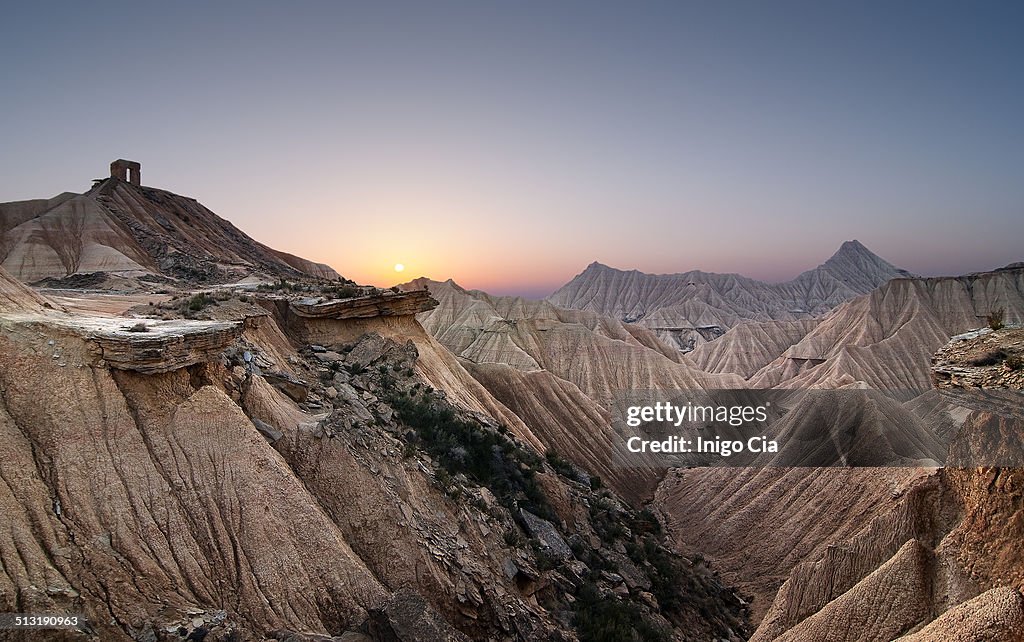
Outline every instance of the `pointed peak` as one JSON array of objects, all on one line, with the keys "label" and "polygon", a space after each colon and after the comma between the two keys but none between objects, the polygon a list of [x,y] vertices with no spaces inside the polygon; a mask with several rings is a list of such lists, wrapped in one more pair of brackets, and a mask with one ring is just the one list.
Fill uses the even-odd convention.
[{"label": "pointed peak", "polygon": [[592,272],[616,272],[620,271],[619,269],[597,261],[593,261],[584,269],[583,273]]},{"label": "pointed peak", "polygon": [[854,239],[843,242],[839,249],[837,250],[836,254],[847,254],[851,253],[864,254],[875,254],[858,240]]},{"label": "pointed peak", "polygon": [[838,250],[828,259],[824,265],[834,265],[838,263],[844,263],[857,262],[861,264],[869,263],[884,267],[893,271],[901,271],[883,258],[873,252],[858,240],[849,240],[842,243]]}]

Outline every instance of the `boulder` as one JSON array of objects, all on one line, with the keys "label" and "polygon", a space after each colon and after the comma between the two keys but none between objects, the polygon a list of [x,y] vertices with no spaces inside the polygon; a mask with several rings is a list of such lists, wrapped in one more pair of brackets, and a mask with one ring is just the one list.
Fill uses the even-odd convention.
[{"label": "boulder", "polygon": [[521,508],[520,514],[530,536],[537,539],[543,551],[556,559],[564,561],[573,557],[572,551],[552,523],[537,516]]},{"label": "boulder", "polygon": [[396,592],[382,608],[371,610],[365,628],[372,639],[381,642],[469,642],[469,638],[453,627],[439,614],[417,593],[411,589],[403,588]]}]

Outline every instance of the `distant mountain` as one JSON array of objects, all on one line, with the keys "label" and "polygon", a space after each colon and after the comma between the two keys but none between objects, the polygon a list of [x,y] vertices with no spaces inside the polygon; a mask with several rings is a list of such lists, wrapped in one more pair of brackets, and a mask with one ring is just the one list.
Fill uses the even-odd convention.
[{"label": "distant mountain", "polygon": [[911,276],[873,253],[857,240],[845,242],[834,255],[823,264],[784,283],[772,284],[735,274],[710,273],[697,270],[680,274],[652,275],[636,271],[622,271],[595,262],[549,297],[548,301],[560,307],[595,311],[653,329],[661,339],[683,351],[689,351],[701,344],[722,335],[726,330],[744,321],[797,320],[820,316],[847,300],[868,292],[894,278]]},{"label": "distant mountain", "polygon": [[34,283],[44,279],[62,279],[71,275],[101,272],[135,276],[156,275],[193,283],[227,281],[254,275],[291,278],[306,276],[325,278],[340,278],[332,268],[269,247],[255,240],[193,199],[163,190],[135,185],[116,178],[107,178],[84,194],[64,193],[52,198],[0,204],[0,265],[23,282]]}]

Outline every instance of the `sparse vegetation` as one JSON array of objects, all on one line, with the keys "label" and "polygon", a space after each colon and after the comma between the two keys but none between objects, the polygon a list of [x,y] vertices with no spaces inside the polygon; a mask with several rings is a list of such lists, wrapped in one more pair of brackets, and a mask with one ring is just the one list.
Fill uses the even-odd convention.
[{"label": "sparse vegetation", "polygon": [[139,322],[127,328],[128,332],[138,333],[145,332],[149,332],[149,327],[143,322]]},{"label": "sparse vegetation", "polygon": [[1005,308],[1000,308],[993,310],[987,315],[986,319],[989,327],[994,331],[998,331],[1004,327],[1005,315]]},{"label": "sparse vegetation", "polygon": [[539,457],[498,432],[471,420],[461,418],[449,404],[431,394],[414,396],[401,392],[393,392],[389,397],[389,402],[402,422],[414,429],[417,443],[440,464],[446,476],[462,474],[475,483],[488,488],[502,504],[514,512],[516,507],[521,507],[549,520],[557,519],[535,477],[542,464]]},{"label": "sparse vegetation", "polygon": [[563,458],[553,449],[549,449],[546,454],[546,460],[555,472],[565,477],[572,479],[576,478],[576,472],[572,464]]},{"label": "sparse vegetation", "polygon": [[1024,355],[1020,354],[1011,354],[1006,357],[1004,363],[1009,369],[1015,371],[1024,369]]},{"label": "sparse vegetation", "polygon": [[668,634],[651,621],[644,617],[637,606],[631,602],[619,600],[611,596],[603,596],[597,584],[592,581],[586,581],[576,593],[575,611],[572,622],[582,642],[622,642],[635,641],[640,642],[670,640]]},{"label": "sparse vegetation", "polygon": [[969,365],[978,367],[982,367],[996,365],[1006,360],[1008,356],[1006,352],[1000,349],[994,349],[996,350],[991,350],[981,355],[968,360]]},{"label": "sparse vegetation", "polygon": [[339,299],[344,299],[356,297],[362,295],[362,289],[353,285],[344,284],[325,291],[324,293]]},{"label": "sparse vegetation", "polygon": [[187,303],[187,310],[194,312],[199,311],[211,305],[216,305],[216,300],[206,292],[201,292],[190,298]]},{"label": "sparse vegetation", "polygon": [[514,547],[520,545],[522,541],[522,537],[518,530],[514,528],[507,529],[503,536],[504,541],[507,546]]}]

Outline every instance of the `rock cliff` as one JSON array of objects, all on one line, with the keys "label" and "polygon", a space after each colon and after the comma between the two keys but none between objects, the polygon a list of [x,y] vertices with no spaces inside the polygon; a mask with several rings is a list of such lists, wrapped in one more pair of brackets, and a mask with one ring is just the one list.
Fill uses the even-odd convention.
[{"label": "rock cliff", "polygon": [[581,470],[544,453],[544,444],[417,323],[413,313],[432,307],[426,294],[387,294],[366,308],[366,301],[304,303],[296,299],[226,292],[199,315],[219,320],[145,319],[64,312],[0,272],[0,455],[0,508],[8,521],[0,531],[0,610],[83,613],[89,624],[53,635],[65,640],[321,640],[328,636],[375,640],[468,639],[562,640],[607,627],[681,639],[739,639],[747,633],[743,603],[706,568],[671,551],[654,517],[632,508]]}]

